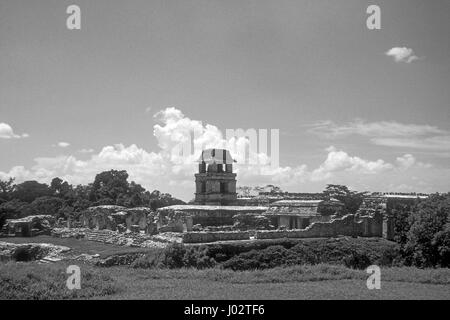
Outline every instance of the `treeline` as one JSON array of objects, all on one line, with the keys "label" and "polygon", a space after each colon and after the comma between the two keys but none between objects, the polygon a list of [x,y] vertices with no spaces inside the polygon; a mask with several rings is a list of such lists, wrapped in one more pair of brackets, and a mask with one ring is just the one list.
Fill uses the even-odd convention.
[{"label": "treeline", "polygon": [[450,267],[450,193],[445,194],[433,194],[425,199],[409,202],[401,201],[393,202],[388,209],[394,221],[395,242],[399,243],[401,248],[401,254],[405,265],[411,265],[421,267]]},{"label": "treeline", "polygon": [[93,182],[86,185],[72,185],[59,178],[54,178],[49,185],[35,181],[26,181],[22,183],[16,184],[13,178],[6,180],[0,180],[0,229],[6,219],[16,219],[31,215],[44,214],[49,214],[59,218],[73,217],[90,206],[105,205],[117,205],[128,207],[146,206],[155,210],[160,207],[176,204],[185,204],[182,200],[177,199],[166,193],[162,193],[157,190],[150,192],[133,181],[129,182],[127,171],[110,170],[97,174]]}]

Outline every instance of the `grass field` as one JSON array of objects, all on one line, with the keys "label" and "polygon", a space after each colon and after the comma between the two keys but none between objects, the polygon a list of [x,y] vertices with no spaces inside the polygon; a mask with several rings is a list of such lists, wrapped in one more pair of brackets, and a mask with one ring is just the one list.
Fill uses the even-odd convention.
[{"label": "grass field", "polygon": [[45,265],[34,263],[14,263],[0,264],[0,299],[18,298],[25,299],[69,299],[73,298],[98,299],[446,299],[450,299],[450,269],[439,269],[393,268],[381,269],[381,290],[368,290],[366,284],[367,275],[364,271],[349,269],[342,266],[323,265],[290,267],[238,272],[228,270],[214,269],[197,270],[193,269],[133,269],[125,266],[106,268],[94,267],[90,265],[80,264],[81,272],[81,290],[72,292],[65,288],[65,273],[66,263]]},{"label": "grass field", "polygon": [[[18,262],[0,263],[0,299],[445,299],[450,300],[450,269],[422,269],[403,267],[381,268],[381,290],[367,290],[366,282],[369,275],[363,270],[351,269],[339,264],[296,265],[257,270],[235,271],[218,267],[200,270],[183,268],[179,269],[149,269],[133,268],[129,266],[99,267],[79,261],[68,260],[52,264],[42,264],[35,262]],[[148,252],[153,249],[134,248],[114,245],[80,239],[40,236],[31,238],[0,238],[0,241],[19,243],[51,243],[70,247],[74,255],[83,253],[98,254],[102,257],[137,252]],[[331,254],[339,253],[336,248],[343,248],[364,245],[365,249],[376,250],[386,247],[386,243],[373,240],[351,240],[340,240],[338,247],[319,247]],[[66,269],[69,264],[78,264],[81,269],[81,289],[73,291],[66,289]],[[243,250],[238,244],[232,243],[224,245],[215,245],[211,250],[221,252],[233,252],[238,249]],[[247,251],[258,245],[258,253],[272,243],[247,243]],[[326,243],[331,240],[315,240],[306,242],[312,244],[319,241],[317,245]]]},{"label": "grass field", "polygon": [[213,269],[200,271],[196,270],[140,270],[126,271],[121,268],[112,268],[108,274],[116,279],[119,286],[126,289],[105,298],[118,299],[450,299],[450,270],[421,270],[413,268],[401,268],[389,269],[382,271],[382,286],[380,290],[368,290],[366,284],[368,275],[363,271],[358,271],[339,266],[321,265],[314,266],[302,266],[256,271],[237,272]]}]

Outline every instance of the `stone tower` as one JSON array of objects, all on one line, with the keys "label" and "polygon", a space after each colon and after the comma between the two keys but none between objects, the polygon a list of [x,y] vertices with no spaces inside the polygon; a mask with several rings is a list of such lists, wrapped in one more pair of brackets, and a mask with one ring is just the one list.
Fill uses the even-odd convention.
[{"label": "stone tower", "polygon": [[236,187],[236,175],[233,171],[232,165],[235,160],[233,160],[229,151],[222,149],[207,149],[202,151],[199,161],[199,172],[195,176],[196,189],[195,198],[195,204],[208,205],[233,205],[237,198]]}]

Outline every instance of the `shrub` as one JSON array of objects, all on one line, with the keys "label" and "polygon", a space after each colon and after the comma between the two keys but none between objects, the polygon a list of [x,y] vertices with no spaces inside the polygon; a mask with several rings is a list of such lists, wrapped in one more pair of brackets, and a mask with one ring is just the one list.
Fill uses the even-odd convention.
[{"label": "shrub", "polygon": [[136,268],[168,268],[170,269],[186,267],[192,267],[200,269],[212,267],[217,263],[209,254],[207,246],[193,247],[186,247],[180,244],[173,244],[164,249],[158,249],[144,255],[144,256],[137,259],[131,264],[131,267]]},{"label": "shrub", "polygon": [[382,240],[375,241],[366,239],[328,239],[324,240],[303,241],[292,247],[287,249],[282,246],[273,246],[260,250],[254,250],[236,255],[221,264],[224,269],[239,270],[264,269],[280,266],[295,265],[312,265],[324,263],[336,265],[345,265],[352,268],[358,269],[362,269],[372,264],[387,266],[391,266],[400,256],[398,246],[390,242]]},{"label": "shrub", "polygon": [[167,247],[164,252],[164,256],[163,261],[164,266],[168,268],[180,268],[184,266],[183,259],[186,251],[185,247],[181,244],[172,244]]},{"label": "shrub", "polygon": [[372,264],[371,263],[371,262],[367,255],[356,251],[355,251],[350,254],[344,257],[343,261],[345,266],[349,268],[356,269],[365,269]]},{"label": "shrub", "polygon": [[198,269],[201,269],[213,267],[217,263],[214,259],[209,256],[208,248],[206,246],[202,247],[189,247],[185,252],[183,259],[183,265],[186,267],[194,267]]},{"label": "shrub", "polygon": [[131,263],[131,267],[134,268],[138,268],[149,269],[153,268],[164,267],[163,264],[163,260],[164,250],[160,249],[156,249],[158,250],[151,251],[140,257]]},{"label": "shrub", "polygon": [[223,263],[223,267],[226,269],[239,270],[264,269],[271,268],[278,266],[283,265],[285,261],[288,254],[288,250],[281,246],[272,246],[262,250],[258,251],[254,250],[236,256]]}]

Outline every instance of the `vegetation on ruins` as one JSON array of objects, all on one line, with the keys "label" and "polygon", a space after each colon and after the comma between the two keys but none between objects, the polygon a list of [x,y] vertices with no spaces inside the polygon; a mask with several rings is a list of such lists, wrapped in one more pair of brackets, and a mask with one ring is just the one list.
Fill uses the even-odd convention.
[{"label": "vegetation on ruins", "polygon": [[355,214],[361,205],[363,201],[364,197],[369,192],[362,192],[354,191],[350,190],[347,186],[342,185],[328,184],[325,189],[323,193],[329,198],[333,198],[342,202],[344,206],[343,214]]}]

